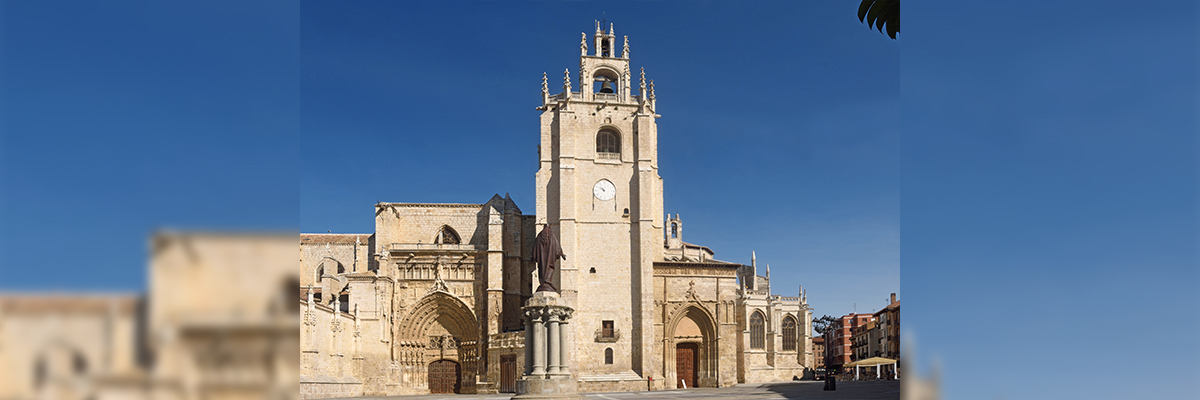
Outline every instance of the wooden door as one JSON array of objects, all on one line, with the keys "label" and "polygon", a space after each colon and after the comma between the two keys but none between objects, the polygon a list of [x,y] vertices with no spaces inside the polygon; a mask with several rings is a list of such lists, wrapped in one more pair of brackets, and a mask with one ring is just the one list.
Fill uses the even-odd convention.
[{"label": "wooden door", "polygon": [[698,348],[697,344],[691,343],[676,344],[676,381],[676,386],[682,388],[686,382],[686,388],[691,388],[695,387],[696,379],[696,355]]},{"label": "wooden door", "polygon": [[517,372],[516,357],[515,355],[506,355],[500,357],[500,387],[499,392],[508,393],[515,393],[516,391]]},{"label": "wooden door", "polygon": [[460,389],[460,382],[461,370],[459,364],[453,361],[447,360],[441,360],[433,362],[429,366],[429,389],[431,394],[439,394],[458,393]]}]

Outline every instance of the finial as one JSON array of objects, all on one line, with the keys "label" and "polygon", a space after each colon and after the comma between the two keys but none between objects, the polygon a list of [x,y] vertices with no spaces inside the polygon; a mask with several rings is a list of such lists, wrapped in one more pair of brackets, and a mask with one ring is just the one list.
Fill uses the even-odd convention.
[{"label": "finial", "polygon": [[643,66],[641,69],[640,87],[642,93],[645,93],[646,89],[646,84],[644,68]]},{"label": "finial", "polygon": [[608,33],[608,35],[614,35],[614,32],[613,25],[614,24],[610,23],[610,27]]},{"label": "finial", "polygon": [[542,92],[544,93],[548,93],[548,86],[547,75],[544,71],[543,75],[542,86]]},{"label": "finial", "polygon": [[597,34],[601,33],[600,21],[598,20],[596,20],[596,32]]},{"label": "finial", "polygon": [[655,98],[654,81],[652,80],[650,81],[649,92],[649,98],[650,100],[654,100]]},{"label": "finial", "polygon": [[569,69],[564,69],[564,90],[566,94],[567,92],[568,97],[570,96],[571,88],[571,81],[570,76]]},{"label": "finial", "polygon": [[588,50],[586,34],[585,32],[581,32],[581,55],[587,55],[587,50]]},{"label": "finial", "polygon": [[629,57],[629,46],[628,35],[624,36],[624,40],[622,58],[628,59]]}]

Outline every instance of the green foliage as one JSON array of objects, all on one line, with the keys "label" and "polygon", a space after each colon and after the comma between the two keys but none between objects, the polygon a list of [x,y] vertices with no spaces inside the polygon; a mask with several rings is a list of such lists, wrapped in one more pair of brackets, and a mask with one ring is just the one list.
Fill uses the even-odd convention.
[{"label": "green foliage", "polygon": [[865,22],[869,27],[873,27],[883,33],[883,29],[886,27],[888,36],[893,39],[896,39],[896,35],[900,29],[900,11],[899,0],[862,0],[858,13],[860,22]]}]

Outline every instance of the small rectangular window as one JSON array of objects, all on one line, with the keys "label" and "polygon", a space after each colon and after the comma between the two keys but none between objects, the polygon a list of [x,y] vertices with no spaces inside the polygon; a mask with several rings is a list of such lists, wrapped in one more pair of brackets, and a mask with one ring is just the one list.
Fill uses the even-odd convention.
[{"label": "small rectangular window", "polygon": [[614,328],[613,321],[602,321],[602,337],[609,338],[614,337]]}]

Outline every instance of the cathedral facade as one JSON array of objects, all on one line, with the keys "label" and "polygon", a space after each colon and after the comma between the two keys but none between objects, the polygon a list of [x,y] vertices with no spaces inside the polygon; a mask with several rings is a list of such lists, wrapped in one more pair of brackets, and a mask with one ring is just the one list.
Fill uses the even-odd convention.
[{"label": "cathedral facade", "polygon": [[535,235],[548,225],[557,233],[565,256],[553,278],[564,302],[575,311],[564,324],[568,364],[581,392],[633,391],[687,387],[717,387],[810,377],[814,360],[811,350],[811,313],[802,290],[793,298],[771,294],[768,267],[761,276],[754,256],[748,265],[717,260],[710,248],[684,242],[681,217],[664,214],[663,181],[658,172],[658,130],[653,82],[631,71],[627,36],[619,45],[613,29],[597,25],[593,34],[581,38],[578,75],[565,72],[560,93],[551,94],[548,77],[543,76],[535,210],[527,215],[507,196],[495,196],[483,204],[376,203],[373,234],[301,234],[301,397],[308,398],[400,394],[513,392],[526,363],[521,308],[539,282],[531,256]]}]

